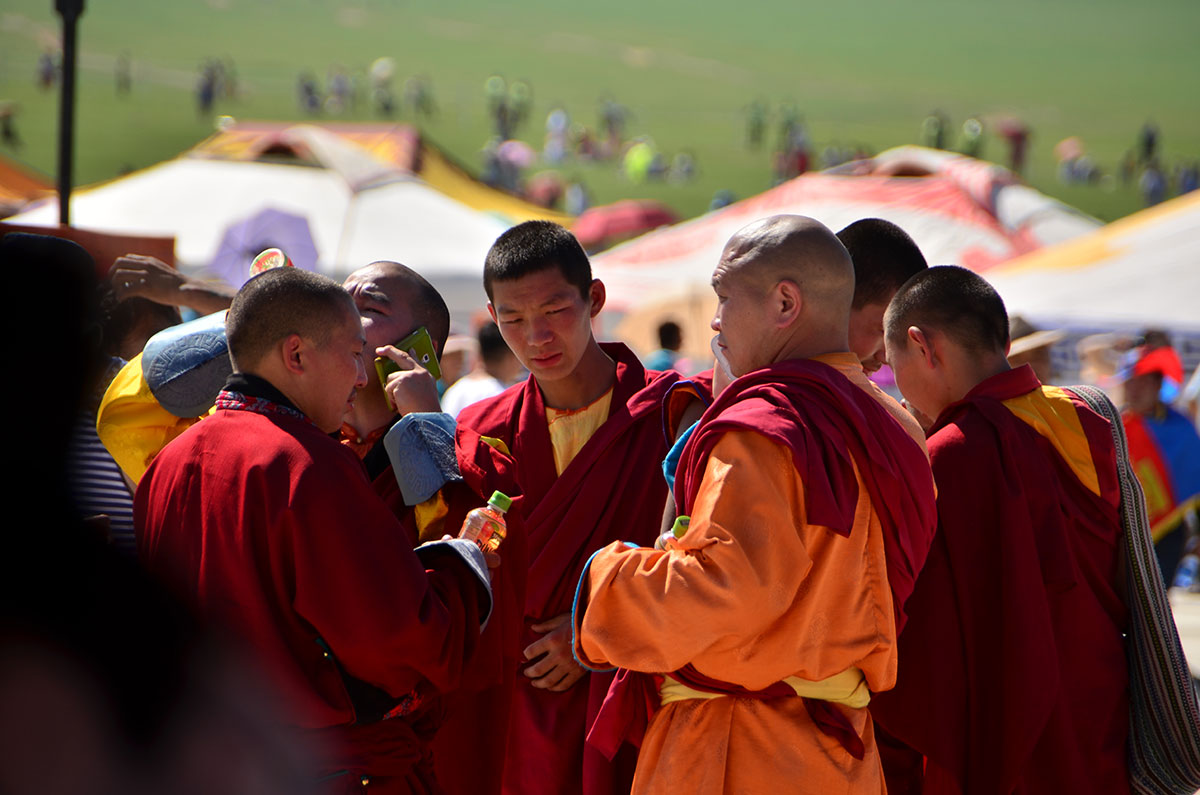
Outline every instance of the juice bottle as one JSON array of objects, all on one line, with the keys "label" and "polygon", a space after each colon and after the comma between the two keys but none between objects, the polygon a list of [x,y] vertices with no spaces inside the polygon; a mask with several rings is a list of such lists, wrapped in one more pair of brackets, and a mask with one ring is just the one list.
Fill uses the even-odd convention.
[{"label": "juice bottle", "polygon": [[494,491],[486,506],[472,510],[467,514],[458,537],[474,541],[484,551],[496,551],[505,537],[506,529],[505,513],[511,506],[511,498],[499,491]]}]

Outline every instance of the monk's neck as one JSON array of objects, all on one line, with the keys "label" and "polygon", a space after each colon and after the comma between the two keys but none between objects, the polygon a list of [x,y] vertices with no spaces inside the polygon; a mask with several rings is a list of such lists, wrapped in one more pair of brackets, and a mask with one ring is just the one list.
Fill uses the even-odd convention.
[{"label": "monk's neck", "polygon": [[941,404],[938,408],[938,415],[949,406],[963,399],[980,384],[995,376],[1012,369],[1003,355],[989,355],[981,356],[959,350],[947,355],[948,362],[946,388],[943,394]]},{"label": "monk's neck", "polygon": [[567,377],[553,381],[538,381],[544,404],[549,408],[564,410],[575,410],[586,407],[604,395],[614,385],[616,373],[616,364],[599,346],[597,342],[593,339],[575,369]]},{"label": "monk's neck", "polygon": [[388,406],[386,398],[380,385],[375,381],[370,381],[367,386],[359,390],[356,395],[354,409],[346,416],[346,421],[360,436],[364,436],[392,422],[395,417],[395,412]]},{"label": "monk's neck", "polygon": [[795,359],[811,359],[832,354],[849,352],[849,343],[845,322],[832,329],[813,321],[809,326],[801,326],[782,342],[779,350],[773,358],[774,363]]}]

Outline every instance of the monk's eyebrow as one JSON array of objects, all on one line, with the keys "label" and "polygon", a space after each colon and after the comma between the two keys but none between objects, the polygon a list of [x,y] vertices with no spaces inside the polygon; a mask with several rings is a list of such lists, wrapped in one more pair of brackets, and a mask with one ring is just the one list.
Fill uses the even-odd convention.
[{"label": "monk's eyebrow", "polygon": [[362,295],[373,301],[383,304],[391,304],[391,299],[388,294],[376,287],[365,287],[360,290]]}]

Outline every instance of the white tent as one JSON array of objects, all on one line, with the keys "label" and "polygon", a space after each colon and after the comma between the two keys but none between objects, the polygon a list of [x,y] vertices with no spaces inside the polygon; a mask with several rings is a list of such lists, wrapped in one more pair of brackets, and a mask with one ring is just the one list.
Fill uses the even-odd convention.
[{"label": "white tent", "polygon": [[1123,218],[1080,238],[1016,258],[985,273],[1004,299],[1011,313],[1021,313],[1039,326],[1082,330],[1136,330],[1150,326],[1167,329],[1190,337],[1200,336],[1200,192],[1195,192]]},{"label": "white tent", "polygon": [[[509,224],[493,215],[476,211],[325,131],[307,127],[304,140],[319,166],[287,162],[234,161],[184,156],[72,195],[72,221],[77,227],[117,233],[175,236],[177,261],[188,272],[201,272],[213,260],[227,227],[268,208],[306,217],[317,252],[316,269],[337,279],[378,258],[399,261],[422,273],[440,292],[459,321],[485,305],[481,268],[488,248]],[[14,223],[47,226],[58,224],[57,204],[49,200],[7,220]]]}]

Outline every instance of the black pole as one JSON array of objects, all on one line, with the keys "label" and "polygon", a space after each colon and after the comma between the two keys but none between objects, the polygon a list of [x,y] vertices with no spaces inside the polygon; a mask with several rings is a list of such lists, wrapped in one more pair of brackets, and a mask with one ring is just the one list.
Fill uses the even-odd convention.
[{"label": "black pole", "polygon": [[60,224],[70,225],[69,206],[72,181],[75,95],[75,85],[77,58],[76,39],[77,21],[83,10],[84,0],[55,0],[55,8],[62,18],[63,30],[63,41],[59,128],[59,150],[57,179],[59,196]]}]

